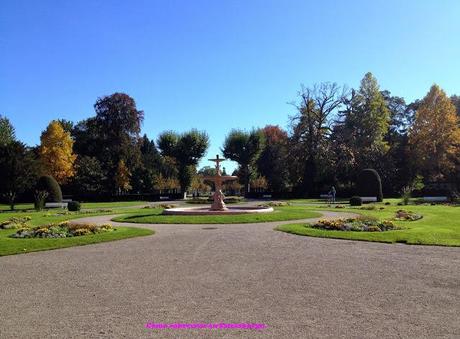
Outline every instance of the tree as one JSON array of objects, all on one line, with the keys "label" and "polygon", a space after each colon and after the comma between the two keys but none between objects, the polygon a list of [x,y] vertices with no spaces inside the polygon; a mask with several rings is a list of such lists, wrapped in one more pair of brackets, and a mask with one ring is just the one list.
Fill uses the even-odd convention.
[{"label": "tree", "polygon": [[380,91],[378,83],[375,77],[370,73],[366,73],[362,81],[358,91],[352,91],[351,96],[345,100],[346,109],[341,114],[345,117],[343,121],[348,138],[347,142],[353,151],[357,164],[358,168],[373,167],[378,167],[379,162],[388,150],[388,144],[385,139],[388,132],[390,121],[390,112],[386,104],[384,97]]},{"label": "tree", "polygon": [[265,139],[265,146],[257,162],[257,168],[259,173],[266,178],[268,187],[271,191],[280,192],[286,190],[289,181],[288,174],[287,158],[288,156],[288,137],[287,132],[283,130],[278,126],[267,125],[262,129]]},{"label": "tree", "polygon": [[83,156],[79,156],[76,161],[75,165],[76,173],[74,178],[72,182],[74,191],[86,194],[95,194],[103,192],[104,188],[104,183],[107,179],[100,163],[95,157]]},{"label": "tree", "polygon": [[132,188],[130,184],[130,180],[131,174],[128,169],[124,161],[120,159],[117,169],[115,177],[116,186],[119,194],[123,193],[130,190]]},{"label": "tree", "polygon": [[76,156],[73,152],[73,141],[69,132],[66,132],[58,121],[52,121],[41,135],[40,158],[45,173],[52,176],[61,184],[66,183],[69,178],[73,177],[75,173],[74,168],[74,164]]},{"label": "tree", "polygon": [[17,196],[33,186],[36,181],[38,172],[37,165],[32,153],[23,143],[17,141],[13,141],[5,145],[0,145],[0,194],[7,199],[12,211],[14,208]]},{"label": "tree", "polygon": [[146,134],[139,140],[140,154],[140,164],[133,170],[131,183],[133,187],[133,191],[140,193],[152,192],[154,188],[155,177],[159,174],[162,169],[162,161],[161,156],[156,147],[154,141],[149,139]]},{"label": "tree", "polygon": [[190,186],[195,172],[196,172],[196,166],[201,158],[204,156],[209,145],[209,138],[206,132],[201,132],[195,129],[189,131],[181,134],[178,134],[172,131],[166,131],[159,136],[157,143],[162,155],[165,157],[170,157],[174,159],[178,168],[178,178],[180,185],[181,192],[183,193],[185,199],[187,190]]},{"label": "tree", "polygon": [[240,178],[244,184],[244,191],[246,195],[250,190],[250,177],[256,173],[255,168],[256,163],[264,147],[264,136],[261,130],[256,130],[254,129],[250,132],[234,129],[227,136],[224,142],[222,150],[224,157],[239,163],[239,172],[241,176]]},{"label": "tree", "polygon": [[297,187],[304,195],[318,190],[317,184],[320,170],[329,166],[319,166],[325,161],[329,161],[328,152],[328,140],[332,130],[332,118],[342,104],[343,98],[346,92],[346,88],[340,88],[336,83],[322,83],[311,88],[302,87],[299,93],[300,103],[294,105],[299,112],[291,118],[291,135],[289,144],[291,164],[291,174]]},{"label": "tree", "polygon": [[415,115],[415,120],[409,131],[409,143],[413,162],[419,173],[430,180],[436,180],[448,178],[450,174],[454,174],[455,164],[460,160],[460,134],[459,119],[456,113],[456,108],[443,90],[437,85],[433,85],[428,93],[423,99]]},{"label": "tree", "polygon": [[141,125],[143,121],[144,115],[143,111],[137,109],[134,99],[123,93],[115,93],[113,94],[99,98],[94,105],[96,116],[88,119],[77,124],[73,130],[73,135],[75,139],[75,149],[78,154],[97,158],[100,163],[107,178],[104,189],[109,192],[118,192],[118,187],[114,176],[109,174],[117,171],[120,160],[124,161],[126,166],[131,173],[140,165],[141,159],[139,136]]},{"label": "tree", "polygon": [[15,141],[15,130],[14,128],[7,117],[2,117],[0,114],[0,146],[4,145],[3,146]]},{"label": "tree", "polygon": [[457,115],[460,119],[460,96],[458,95],[454,95],[450,98],[453,104],[454,104],[456,108]]}]

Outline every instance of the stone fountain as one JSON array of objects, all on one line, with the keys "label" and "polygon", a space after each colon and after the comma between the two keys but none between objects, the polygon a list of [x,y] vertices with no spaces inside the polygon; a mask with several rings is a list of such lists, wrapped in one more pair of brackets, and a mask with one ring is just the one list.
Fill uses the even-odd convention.
[{"label": "stone fountain", "polygon": [[196,207],[190,207],[182,208],[184,207],[165,209],[162,214],[171,215],[207,215],[230,214],[264,213],[273,211],[273,208],[269,207],[253,206],[248,207],[246,206],[237,206],[227,207],[224,201],[225,197],[222,191],[222,186],[224,182],[238,179],[237,176],[222,175],[220,167],[220,163],[226,160],[216,155],[216,158],[207,160],[217,163],[215,164],[216,174],[212,176],[205,176],[205,180],[213,182],[215,186],[215,191],[213,195],[213,202],[210,208]]},{"label": "stone fountain", "polygon": [[203,179],[213,182],[215,186],[215,191],[213,195],[213,202],[211,206],[211,211],[223,211],[228,210],[224,202],[225,195],[222,192],[222,186],[225,181],[229,181],[239,179],[235,176],[226,176],[228,175],[223,176],[220,169],[220,162],[227,160],[225,159],[219,158],[219,155],[216,155],[216,158],[212,159],[208,159],[208,160],[216,163],[215,167],[216,171],[216,175],[212,176],[208,176]]}]

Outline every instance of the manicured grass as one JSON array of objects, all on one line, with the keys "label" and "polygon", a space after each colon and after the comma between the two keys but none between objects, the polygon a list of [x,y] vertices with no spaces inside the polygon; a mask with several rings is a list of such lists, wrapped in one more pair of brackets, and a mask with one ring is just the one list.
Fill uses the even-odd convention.
[{"label": "manicured grass", "polygon": [[123,222],[159,224],[223,224],[246,223],[252,223],[278,221],[289,220],[297,220],[317,217],[321,215],[314,211],[308,209],[303,206],[290,206],[288,207],[275,207],[274,212],[268,213],[243,214],[239,215],[223,215],[219,216],[213,215],[203,216],[205,215],[193,216],[183,216],[161,215],[163,209],[147,209],[139,213],[132,213],[115,218],[114,221]]},{"label": "manicured grass", "polygon": [[82,209],[98,209],[115,208],[126,207],[143,206],[148,204],[148,202],[144,201],[129,201],[125,202],[82,202],[81,207],[82,205]]},{"label": "manicured grass", "polygon": [[[125,202],[81,202],[81,209],[98,209],[119,208],[126,207],[141,206],[149,204],[148,202],[142,201],[129,201]],[[22,203],[15,205],[15,211],[34,210],[34,203]],[[11,206],[4,204],[0,204],[0,211],[9,211]],[[54,210],[60,210],[58,209],[51,209]]]},{"label": "manicured grass", "polygon": [[[48,238],[23,239],[9,238],[8,236],[15,232],[15,229],[0,230],[0,256],[37,251],[97,243],[153,234],[153,231],[146,229],[128,227],[117,227],[116,231],[76,237],[68,238],[46,239]],[[35,226],[92,216],[108,214],[135,212],[141,213],[143,209],[121,208],[115,205],[119,203],[106,203],[105,208],[110,208],[114,212],[104,212],[86,213],[74,213],[66,215],[60,215],[65,211],[61,209],[56,209],[37,212],[33,210],[22,212],[0,212],[0,221],[6,220],[12,217],[18,217],[31,216],[30,225]],[[103,208],[99,206],[96,208]]]},{"label": "manicured grass", "polygon": [[382,220],[388,220],[393,218],[397,210],[402,209],[412,211],[423,215],[423,219],[416,221],[396,221],[395,224],[404,228],[401,230],[381,232],[363,232],[333,231],[314,229],[303,223],[298,223],[278,226],[277,230],[299,235],[343,239],[393,243],[399,243],[429,245],[460,246],[460,206],[432,205],[419,205],[395,206],[395,202],[400,200],[387,200],[392,202],[391,206],[380,204],[375,204],[377,208],[383,207],[383,210],[378,209],[374,210],[363,210],[358,207],[341,209],[330,208],[327,206],[304,206],[308,209],[313,210],[328,210],[340,212],[351,212],[376,217]]}]

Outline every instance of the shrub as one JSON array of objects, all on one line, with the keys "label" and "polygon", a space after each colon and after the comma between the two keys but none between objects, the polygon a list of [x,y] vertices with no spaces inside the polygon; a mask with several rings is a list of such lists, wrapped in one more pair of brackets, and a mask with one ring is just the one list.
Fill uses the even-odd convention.
[{"label": "shrub", "polygon": [[51,176],[43,176],[39,178],[37,185],[37,190],[40,191],[46,191],[48,194],[46,201],[51,202],[62,202],[62,192],[60,187],[56,180]]},{"label": "shrub", "polygon": [[68,210],[71,211],[79,211],[81,210],[81,206],[80,202],[76,201],[71,201],[69,202],[68,203]]},{"label": "shrub", "polygon": [[372,169],[363,169],[360,173],[357,179],[357,195],[364,197],[377,197],[377,201],[382,203],[383,199],[382,186],[380,177],[376,170]]},{"label": "shrub", "polygon": [[360,206],[362,205],[362,201],[361,197],[357,196],[352,196],[354,197],[351,197],[350,201],[350,205],[353,206]]},{"label": "shrub", "polygon": [[41,211],[45,206],[45,202],[48,195],[48,192],[43,190],[36,190],[34,194],[34,207],[37,211]]}]

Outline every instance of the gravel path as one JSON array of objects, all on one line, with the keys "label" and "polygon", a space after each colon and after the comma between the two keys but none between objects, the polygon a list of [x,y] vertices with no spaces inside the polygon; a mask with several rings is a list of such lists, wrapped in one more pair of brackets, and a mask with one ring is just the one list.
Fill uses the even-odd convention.
[{"label": "gravel path", "polygon": [[[273,231],[281,222],[261,224],[205,225],[135,225],[157,230],[156,235],[107,243],[11,256],[0,257],[0,338],[6,338],[256,338],[460,338],[460,248],[397,245],[304,237]],[[266,330],[209,329],[181,330],[145,330],[146,322],[165,323],[261,323],[268,325]],[[82,221],[105,222],[108,216],[86,218]],[[327,211],[327,217],[333,218],[343,214]]]}]

